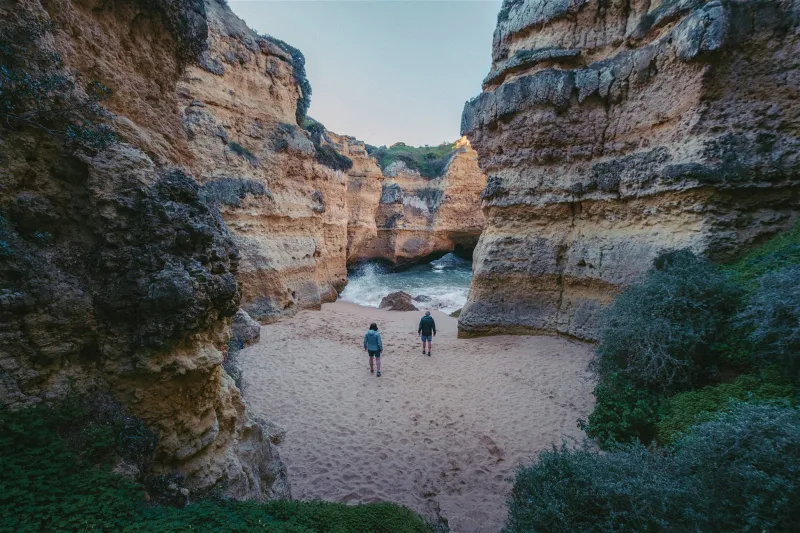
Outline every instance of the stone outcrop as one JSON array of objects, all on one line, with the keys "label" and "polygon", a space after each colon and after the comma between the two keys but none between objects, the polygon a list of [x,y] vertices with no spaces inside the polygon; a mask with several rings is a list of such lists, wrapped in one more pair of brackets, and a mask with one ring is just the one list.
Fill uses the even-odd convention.
[{"label": "stone outcrop", "polygon": [[375,248],[378,236],[377,217],[384,177],[380,167],[374,158],[368,155],[365,143],[349,136],[339,135],[326,130],[326,140],[340,153],[351,160],[354,165],[347,172],[347,190],[346,197],[348,216],[346,258],[348,264],[381,257]]},{"label": "stone outcrop", "polygon": [[178,84],[178,103],[191,157],[189,164],[196,177],[204,186],[204,195],[217,204],[241,254],[238,278],[242,283],[242,307],[256,320],[265,323],[304,308],[319,308],[322,302],[334,301],[346,282],[346,251],[348,235],[348,215],[346,207],[347,176],[316,161],[316,148],[307,134],[296,122],[297,103],[303,97],[296,73],[303,58],[284,43],[259,36],[251,30],[222,3],[207,1],[207,14],[209,29],[208,47],[199,63],[188,66]]},{"label": "stone outcrop", "polygon": [[414,305],[414,301],[410,295],[402,291],[398,291],[389,294],[382,299],[379,305],[379,309],[386,309],[396,311],[416,311],[419,309]]},{"label": "stone outcrop", "polygon": [[[223,370],[222,361],[230,333],[230,318],[239,308],[242,255],[216,204],[192,174],[202,168],[179,110],[178,82],[187,64],[201,59],[209,38],[206,6],[197,0],[93,2],[58,0],[0,1],[0,48],[10,81],[0,95],[4,117],[0,137],[0,403],[16,408],[76,392],[108,391],[159,434],[154,473],[181,472],[189,489],[202,491],[218,484],[230,497],[262,499],[290,494],[285,472],[265,426],[251,417],[234,382]],[[109,144],[102,123],[112,126],[119,140]],[[97,105],[104,86],[113,90],[111,98]],[[208,4],[210,14],[227,9],[215,1]],[[297,100],[296,90],[285,98]]]},{"label": "stone outcrop", "polygon": [[253,319],[243,310],[239,309],[233,317],[231,327],[231,334],[232,338],[244,346],[259,342],[261,325]]},{"label": "stone outcrop", "polygon": [[472,290],[458,322],[461,335],[544,331],[595,340],[603,308],[618,291],[639,277],[660,252],[685,247],[719,261],[731,258],[796,221],[800,199],[798,168],[800,99],[800,3],[795,0],[504,0],[493,42],[493,66],[480,95],[465,105],[461,128],[477,151],[489,182],[483,194],[486,228],[476,249]]},{"label": "stone outcrop", "polygon": [[398,267],[436,258],[453,251],[463,255],[471,255],[483,227],[483,217],[480,206],[480,194],[486,183],[486,178],[478,166],[477,155],[465,137],[459,140],[442,176],[430,180],[409,169],[399,160],[382,171],[375,160],[367,154],[362,142],[346,137],[332,136],[338,149],[353,160],[354,166],[348,173],[348,188],[349,230],[347,262],[352,265],[368,260],[383,260]]}]

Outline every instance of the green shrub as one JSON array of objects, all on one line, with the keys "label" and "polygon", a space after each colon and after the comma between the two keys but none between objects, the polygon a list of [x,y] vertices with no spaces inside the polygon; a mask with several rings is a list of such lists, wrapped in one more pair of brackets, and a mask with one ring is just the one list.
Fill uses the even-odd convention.
[{"label": "green shrub", "polygon": [[307,116],[303,122],[304,129],[309,132],[316,151],[316,161],[335,170],[346,172],[352,168],[353,164],[351,159],[341,154],[330,143],[325,143],[325,134],[326,130],[325,126]]},{"label": "green shrub", "polygon": [[298,125],[303,125],[305,121],[311,100],[312,88],[307,76],[305,68],[305,58],[301,51],[285,42],[266,34],[261,37],[276,45],[285,52],[290,55],[293,69],[293,76],[300,89],[301,96],[297,104],[296,113],[296,120]]},{"label": "green shrub", "polygon": [[345,172],[351,169],[353,165],[353,161],[349,158],[341,154],[331,145],[322,145],[317,148],[316,153],[316,159],[318,162],[335,170],[339,170]]},{"label": "green shrub", "polygon": [[660,256],[643,281],[633,285],[619,295],[609,310],[607,322],[601,334],[601,342],[597,349],[596,367],[602,376],[617,372],[623,374],[637,387],[660,391],[678,391],[704,384],[716,373],[720,355],[715,350],[729,319],[735,311],[740,293],[717,266],[686,251],[679,251]]},{"label": "green shrub", "polygon": [[756,248],[732,264],[725,268],[738,282],[752,286],[758,278],[767,273],[777,271],[787,266],[800,264],[800,221],[793,228],[774,237],[763,245]]},{"label": "green shrub", "polygon": [[790,383],[775,377],[766,380],[759,376],[743,375],[731,383],[726,383],[705,387],[695,391],[689,391],[677,394],[664,402],[662,419],[658,423],[658,438],[661,443],[671,444],[692,426],[701,422],[714,419],[732,406],[734,401],[753,403],[775,402],[782,403],[793,401],[796,390]]},{"label": "green shrub", "polygon": [[383,171],[396,161],[402,161],[410,170],[419,172],[421,176],[431,179],[442,176],[456,149],[454,143],[444,143],[438,146],[413,147],[402,143],[397,143],[388,148],[367,145],[367,153],[375,158]]},{"label": "green shrub", "polygon": [[738,315],[738,324],[749,333],[748,337],[757,360],[763,365],[770,364],[777,364],[796,377],[800,377],[800,265],[790,265],[776,271],[764,273],[755,281],[756,288],[748,297],[744,308]]},{"label": "green shrub", "polygon": [[[152,453],[156,438],[137,420],[128,416],[122,408],[109,397],[94,394],[91,399],[72,398],[53,406],[38,406],[13,412],[0,406],[0,531],[18,533],[51,532],[165,533],[192,532],[349,533],[421,533],[429,531],[423,519],[409,510],[393,504],[383,503],[355,506],[318,502],[280,502],[257,503],[207,499],[193,503],[182,509],[156,504],[158,494],[151,494],[151,503],[145,502],[145,491],[142,486],[112,473],[111,468],[119,457],[134,462],[146,471],[148,458]],[[174,478],[159,476],[145,483],[149,490],[163,489]]]},{"label": "green shrub", "polygon": [[675,474],[686,478],[694,487],[696,513],[705,517],[709,531],[800,532],[800,410],[788,407],[740,404],[716,420],[696,426],[683,438],[678,441],[675,459]]},{"label": "green shrub", "polygon": [[666,454],[648,452],[644,446],[638,444],[610,453],[600,453],[588,447],[570,451],[566,446],[541,453],[535,466],[518,469],[508,503],[509,515],[505,532],[510,533],[531,533],[535,532],[558,533],[596,533],[662,531],[682,531],[677,525],[685,523],[682,513],[692,500],[691,486],[686,486],[670,472],[670,459]]},{"label": "green shrub", "polygon": [[613,449],[620,443],[628,443],[638,440],[648,445],[656,436],[656,428],[659,418],[661,397],[648,390],[637,388],[622,376],[615,373],[598,383],[594,391],[596,406],[586,421],[580,420],[579,425],[589,436],[597,440],[600,446],[605,449]]},{"label": "green shrub", "polygon": [[762,405],[739,405],[716,420],[696,426],[671,449],[648,449],[637,443],[609,453],[599,452],[588,446],[572,451],[564,447],[541,453],[535,466],[518,469],[509,502],[508,533],[559,532],[605,533],[614,532],[762,532],[787,533],[800,530],[800,411],[794,408]]}]

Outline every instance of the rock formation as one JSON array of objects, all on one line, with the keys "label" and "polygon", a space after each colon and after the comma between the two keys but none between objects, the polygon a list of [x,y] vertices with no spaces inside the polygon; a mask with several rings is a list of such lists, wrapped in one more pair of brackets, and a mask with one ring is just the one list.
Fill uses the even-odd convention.
[{"label": "rock formation", "polygon": [[253,319],[243,310],[239,309],[233,317],[231,325],[231,333],[232,339],[244,346],[256,343],[260,340],[260,333],[261,325]]},{"label": "rock formation", "polygon": [[[241,294],[236,278],[242,257],[209,192],[192,177],[191,171],[203,168],[179,107],[178,81],[186,64],[202,60],[208,37],[206,6],[195,0],[121,0],[113,3],[59,0],[0,0],[0,53],[4,64],[0,136],[0,402],[14,408],[62,396],[69,391],[108,390],[160,435],[155,462],[159,473],[180,472],[191,489],[203,490],[219,484],[230,497],[259,499],[289,495],[285,471],[265,429],[249,415],[237,387],[221,366],[230,328],[230,317],[237,311]],[[210,14],[228,10],[215,1],[208,4]],[[298,99],[296,88],[284,95],[288,105]],[[117,142],[111,142],[107,125],[117,133]]]},{"label": "rock formation", "polygon": [[402,291],[398,291],[389,294],[382,299],[379,305],[379,309],[386,309],[396,311],[416,311],[419,309],[414,305],[414,301],[410,295]]},{"label": "rock formation", "polygon": [[349,230],[347,262],[352,265],[367,260],[382,260],[397,266],[407,265],[435,258],[452,251],[469,256],[476,244],[483,227],[483,217],[480,207],[480,194],[486,183],[485,176],[478,167],[477,155],[465,137],[459,140],[442,176],[431,179],[425,178],[399,161],[392,164],[382,171],[375,160],[367,154],[363,143],[348,137],[332,136],[335,145],[355,163],[348,173],[348,188]]},{"label": "rock formation", "polygon": [[377,214],[384,177],[380,167],[374,158],[368,155],[365,143],[349,136],[339,135],[326,130],[326,140],[332,144],[338,152],[347,157],[353,162],[352,168],[347,171],[347,189],[346,198],[348,214],[346,260],[348,264],[370,259],[382,258],[375,249],[378,234],[377,221]]},{"label": "rock formation", "polygon": [[322,302],[334,301],[346,282],[346,255],[348,219],[346,204],[347,179],[344,173],[317,162],[315,146],[296,121],[297,102],[303,98],[296,76],[303,59],[294,49],[277,40],[261,37],[251,30],[223,4],[207,1],[207,14],[209,29],[208,47],[199,63],[188,66],[178,84],[179,105],[191,155],[190,167],[203,186],[205,195],[218,205],[241,254],[238,277],[242,282],[242,306],[253,318],[264,323],[303,308],[318,308]]},{"label": "rock formation", "polygon": [[493,66],[480,95],[465,105],[461,128],[477,151],[489,181],[483,195],[487,226],[476,249],[472,289],[459,321],[461,335],[519,332],[548,332],[595,339],[602,310],[618,290],[638,278],[660,252],[684,247],[722,261],[794,223],[800,201],[797,172],[800,63],[800,4],[795,0],[505,0],[498,18],[493,47]]}]

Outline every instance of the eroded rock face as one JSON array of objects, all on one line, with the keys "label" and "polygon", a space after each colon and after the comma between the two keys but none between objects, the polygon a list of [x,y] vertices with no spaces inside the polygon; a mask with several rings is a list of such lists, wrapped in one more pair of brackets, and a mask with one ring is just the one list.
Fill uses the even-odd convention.
[{"label": "eroded rock face", "polygon": [[399,160],[382,171],[373,158],[367,155],[362,142],[338,136],[334,138],[354,162],[354,167],[348,173],[348,207],[350,211],[350,238],[348,244],[348,264],[355,264],[367,260],[382,260],[400,266],[435,258],[452,251],[469,256],[476,245],[484,224],[480,206],[480,194],[486,183],[486,178],[478,166],[477,155],[465,138],[460,139],[442,176],[430,180],[410,170]]},{"label": "eroded rock face", "polygon": [[[230,330],[230,320],[242,298],[237,276],[241,255],[216,205],[205,198],[203,188],[184,167],[191,155],[178,110],[175,86],[184,66],[205,46],[207,28],[204,4],[192,1],[154,2],[121,1],[113,3],[26,0],[22,2],[0,1],[0,16],[5,30],[19,28],[34,34],[28,54],[17,57],[34,77],[40,72],[32,59],[37,53],[51,63],[49,72],[76,81],[77,92],[92,79],[115,91],[105,106],[115,114],[108,118],[121,140],[108,146],[87,146],[55,131],[60,119],[47,107],[33,117],[47,125],[48,129],[5,122],[0,136],[0,403],[18,408],[75,392],[109,391],[160,435],[153,474],[180,471],[190,489],[202,491],[218,483],[230,497],[259,499],[289,495],[285,471],[265,429],[250,416],[238,390],[221,365]],[[67,121],[96,120],[80,109],[64,111]],[[52,60],[55,51],[63,58],[63,66]]]},{"label": "eroded rock face", "polygon": [[253,319],[243,310],[239,309],[234,316],[232,320],[231,329],[232,338],[243,345],[247,345],[259,342],[261,325]]},{"label": "eroded rock face", "polygon": [[241,254],[238,278],[242,283],[242,307],[256,320],[265,323],[305,308],[318,308],[323,302],[334,301],[346,282],[346,257],[348,214],[346,208],[346,175],[315,161],[315,148],[308,135],[296,122],[296,108],[301,96],[292,55],[272,41],[261,37],[251,30],[222,3],[207,1],[209,31],[208,48],[199,63],[187,67],[178,85],[178,102],[191,156],[189,165],[204,187],[204,195],[218,205]]},{"label": "eroded rock face", "polygon": [[501,332],[548,332],[595,340],[603,308],[617,292],[648,269],[654,257],[666,249],[688,248],[717,260],[731,258],[762,239],[795,223],[800,197],[798,189],[798,82],[800,78],[800,4],[795,0],[662,0],[505,0],[500,14],[493,47],[493,66],[481,95],[466,104],[461,126],[478,153],[489,182],[483,194],[487,225],[475,253],[473,286],[459,322],[461,335]]}]

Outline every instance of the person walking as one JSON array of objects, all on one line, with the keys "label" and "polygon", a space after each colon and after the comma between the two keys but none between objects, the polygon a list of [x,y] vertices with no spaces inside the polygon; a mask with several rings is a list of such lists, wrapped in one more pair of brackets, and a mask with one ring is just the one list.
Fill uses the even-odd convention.
[{"label": "person walking", "polygon": [[372,374],[374,371],[373,359],[377,367],[377,377],[381,377],[381,355],[383,348],[381,336],[378,331],[378,327],[376,323],[372,323],[365,335],[363,343],[364,349],[368,352],[370,371]]},{"label": "person walking", "polygon": [[418,333],[421,337],[423,348],[423,355],[426,355],[426,341],[427,343],[427,355],[431,357],[431,349],[432,337],[436,335],[436,328],[434,319],[431,315],[430,311],[427,311],[420,321],[418,329]]}]

